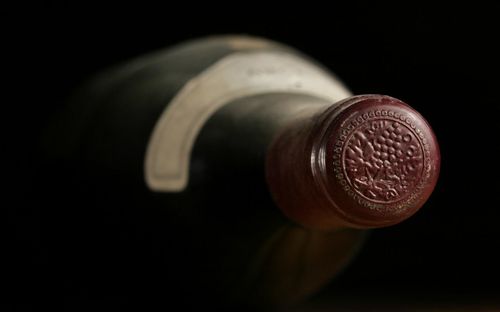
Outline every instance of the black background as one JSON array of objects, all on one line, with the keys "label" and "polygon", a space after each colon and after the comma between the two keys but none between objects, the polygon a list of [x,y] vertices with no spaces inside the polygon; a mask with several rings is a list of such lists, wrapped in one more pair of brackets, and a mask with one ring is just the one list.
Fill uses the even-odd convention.
[{"label": "black background", "polygon": [[[85,289],[78,289],[78,281],[67,281],[62,273],[52,272],[54,260],[45,240],[44,212],[51,207],[39,203],[36,190],[45,178],[35,173],[38,136],[52,115],[61,108],[70,91],[86,78],[102,69],[134,57],[184,40],[212,34],[242,33],[266,37],[291,45],[315,58],[336,73],[355,94],[372,93],[388,94],[409,103],[426,117],[433,127],[441,145],[442,165],[440,180],[431,198],[416,216],[399,225],[374,231],[359,255],[344,272],[323,291],[318,298],[340,293],[353,296],[357,293],[389,301],[399,296],[410,302],[431,301],[463,303],[500,301],[500,257],[498,251],[500,243],[499,168],[499,106],[497,85],[499,81],[499,50],[497,46],[500,36],[499,5],[482,6],[475,4],[442,6],[426,5],[343,5],[316,6],[308,2],[286,3],[279,5],[240,2],[200,5],[193,2],[174,7],[173,3],[159,7],[145,5],[122,7],[42,5],[7,9],[2,14],[3,41],[6,95],[3,102],[4,152],[13,158],[4,163],[5,169],[13,169],[14,175],[7,179],[7,198],[3,209],[7,214],[8,227],[2,257],[7,259],[3,281],[8,289],[6,302],[29,308],[37,305],[38,298],[50,295],[61,298],[61,302],[74,301],[73,307],[86,300]],[[103,298],[112,307],[121,305],[120,299]]]}]

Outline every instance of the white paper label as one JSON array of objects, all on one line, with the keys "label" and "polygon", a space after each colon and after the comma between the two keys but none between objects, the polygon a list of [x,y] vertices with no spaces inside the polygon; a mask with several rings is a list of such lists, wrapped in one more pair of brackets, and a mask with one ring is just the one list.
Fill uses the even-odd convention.
[{"label": "white paper label", "polygon": [[286,92],[313,95],[329,101],[333,103],[352,95],[340,81],[321,68],[291,53],[272,51],[255,51],[253,52],[236,52],[223,58],[188,82],[171,101],[164,111],[156,124],[149,142],[145,158],[145,177],[148,187],[153,190],[167,192],[182,191],[188,183],[190,154],[197,135],[204,124],[216,110],[235,99],[247,96],[272,92]]}]

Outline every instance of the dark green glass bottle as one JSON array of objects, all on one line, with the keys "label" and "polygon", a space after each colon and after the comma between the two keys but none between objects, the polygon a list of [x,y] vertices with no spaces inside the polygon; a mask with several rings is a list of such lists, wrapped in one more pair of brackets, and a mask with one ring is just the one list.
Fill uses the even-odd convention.
[{"label": "dark green glass bottle", "polygon": [[289,47],[263,39],[240,36],[228,36],[196,40],[144,56],[104,72],[76,91],[67,108],[50,127],[45,140],[50,172],[58,177],[59,185],[53,187],[56,207],[65,207],[60,245],[72,242],[66,260],[82,267],[73,279],[83,284],[96,296],[110,294],[127,297],[138,305],[201,307],[210,306],[227,308],[288,306],[302,300],[326,283],[345,266],[359,248],[367,229],[395,224],[409,217],[421,207],[432,191],[439,172],[439,152],[433,132],[422,116],[397,99],[380,95],[352,96],[337,78],[312,60]]}]

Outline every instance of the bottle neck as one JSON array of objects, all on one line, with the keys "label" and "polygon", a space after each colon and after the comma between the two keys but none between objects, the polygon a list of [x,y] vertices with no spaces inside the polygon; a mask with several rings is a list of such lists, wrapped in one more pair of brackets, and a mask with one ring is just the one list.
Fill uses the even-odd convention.
[{"label": "bottle neck", "polygon": [[380,95],[354,96],[333,104],[315,97],[290,93],[272,93],[238,99],[220,109],[205,126],[198,140],[198,163],[192,163],[192,181],[196,181],[196,167],[209,171],[199,176],[223,178],[217,181],[237,183],[242,194],[236,194],[232,187],[228,188],[235,198],[248,196],[256,186],[262,187],[260,191],[272,196],[272,200],[289,219],[307,228],[323,230],[332,230],[345,227],[362,228],[372,228],[392,225],[407,219],[419,209],[430,195],[436,182],[439,170],[439,152],[435,138],[430,127],[420,115],[405,103],[391,97]]},{"label": "bottle neck", "polygon": [[274,139],[269,149],[266,166],[267,178],[273,196],[279,207],[289,218],[309,228],[329,230],[341,227],[370,228],[389,226],[403,221],[419,210],[432,193],[439,174],[440,156],[436,139],[429,125],[421,115],[406,104],[392,97],[381,95],[361,95],[348,98],[334,104],[311,118],[292,123]]},{"label": "bottle neck", "polygon": [[[226,157],[238,162],[265,160],[265,155],[272,141],[283,131],[287,130],[290,126],[299,127],[302,123],[311,121],[313,117],[327,108],[331,103],[313,96],[289,93],[273,93],[241,98],[226,105],[215,113],[205,125],[197,141],[197,145],[205,145],[204,153],[210,153],[212,148],[217,148],[216,155],[218,160],[220,156],[227,161]],[[262,166],[262,162],[257,165]]]},{"label": "bottle neck", "polygon": [[[311,149],[309,145],[313,129],[324,112],[332,107],[332,103],[313,96],[291,93],[272,93],[238,99],[226,105],[215,113],[204,126],[196,142],[191,163],[190,186],[203,185],[207,177],[214,178],[218,181],[232,181],[239,185],[231,192],[243,191],[239,197],[242,201],[248,193],[253,193],[257,187],[263,187],[260,191],[265,192],[281,211],[288,219],[307,227],[311,227],[310,219],[324,218],[314,207],[320,207],[314,201],[322,197],[311,180]],[[288,200],[292,200],[295,204],[305,207],[303,215],[290,214],[286,208],[289,204]],[[296,193],[295,187],[289,184],[304,183],[309,186]],[[329,220],[328,229],[333,229]],[[281,174],[287,172],[285,180]],[[318,228],[314,222],[313,228]],[[236,198],[235,194],[230,194]]]}]

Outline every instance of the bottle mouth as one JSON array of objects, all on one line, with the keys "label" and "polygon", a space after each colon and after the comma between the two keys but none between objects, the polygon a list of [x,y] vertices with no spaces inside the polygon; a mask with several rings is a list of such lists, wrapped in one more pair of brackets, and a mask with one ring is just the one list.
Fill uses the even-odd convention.
[{"label": "bottle mouth", "polygon": [[348,98],[325,112],[319,126],[321,132],[313,146],[311,162],[313,175],[315,182],[330,202],[329,209],[349,226],[363,228],[387,226],[398,223],[408,218],[421,208],[432,192],[437,181],[440,164],[440,154],[436,138],[429,124],[420,114],[408,105],[397,99],[382,95],[362,95]]}]

